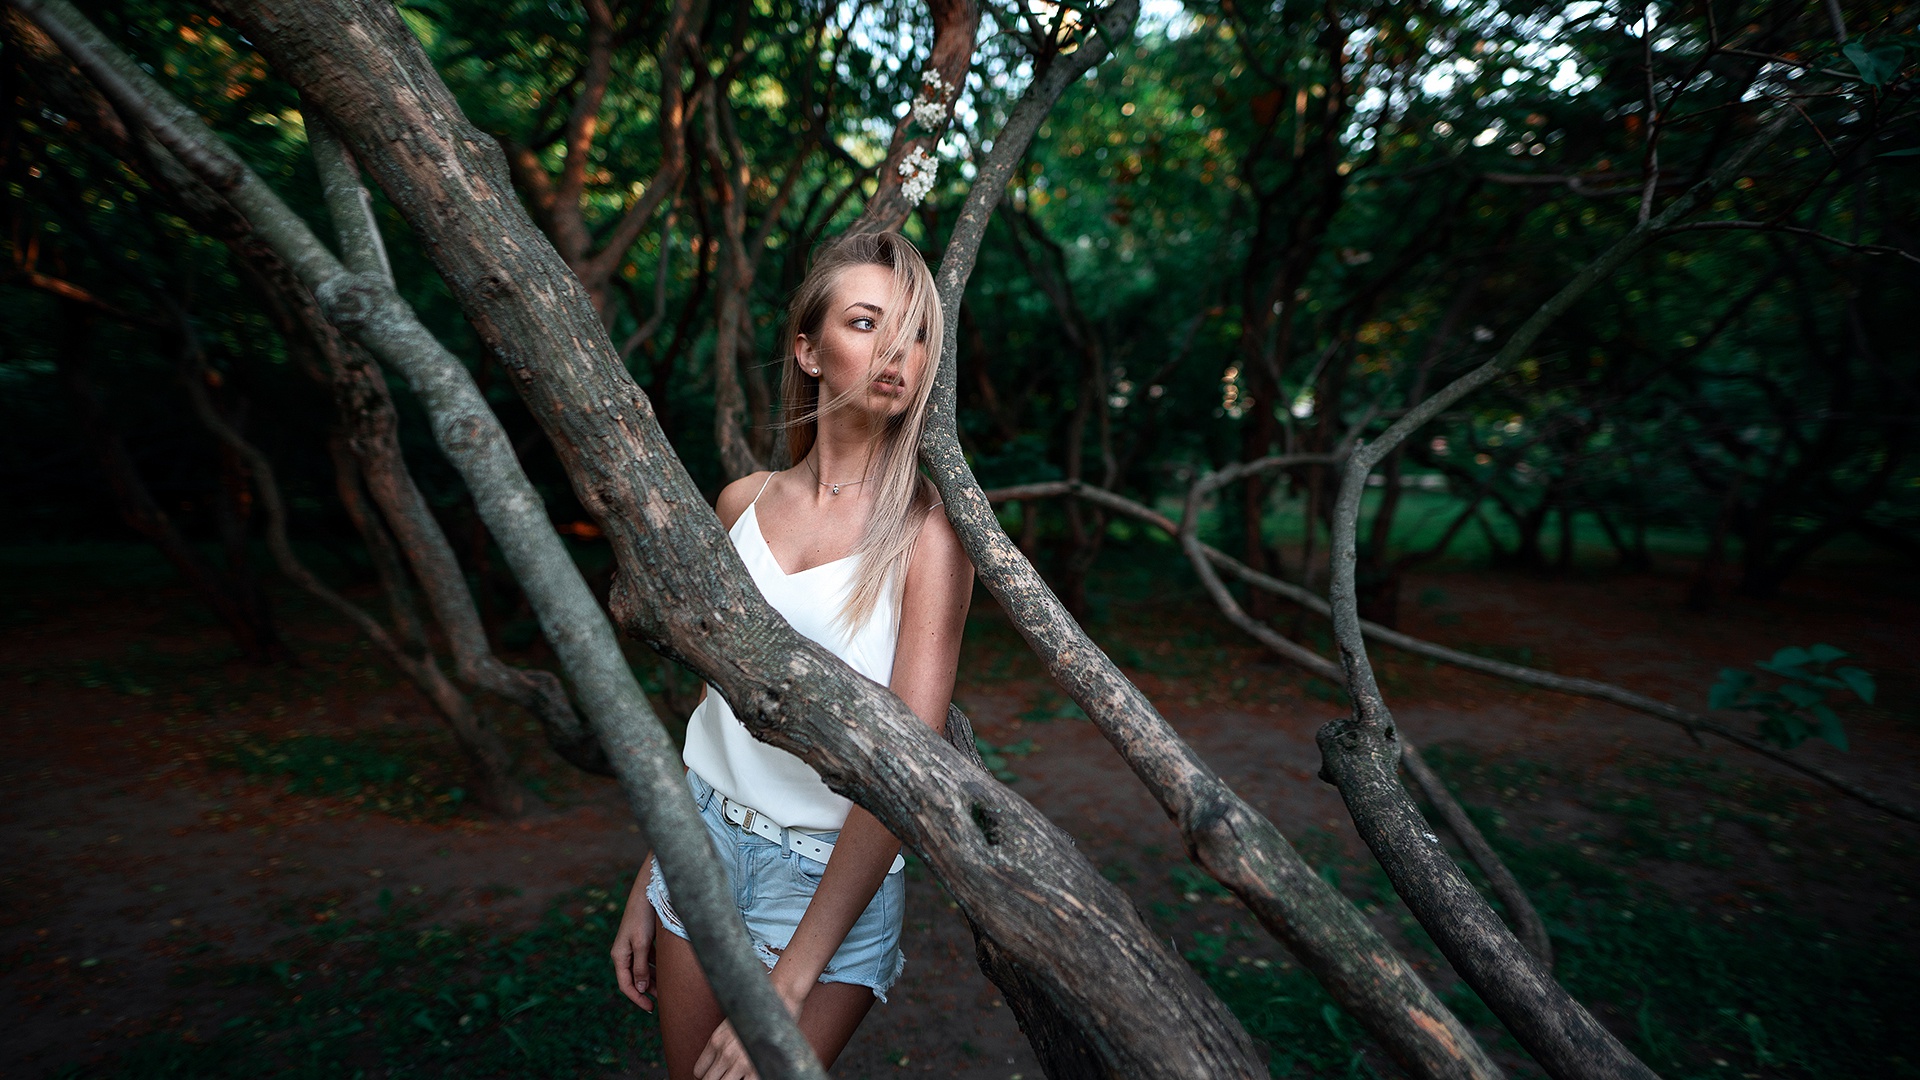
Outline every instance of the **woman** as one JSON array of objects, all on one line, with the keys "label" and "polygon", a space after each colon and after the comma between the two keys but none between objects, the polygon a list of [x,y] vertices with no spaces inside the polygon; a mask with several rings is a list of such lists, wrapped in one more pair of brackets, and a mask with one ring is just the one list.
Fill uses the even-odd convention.
[{"label": "woman", "polygon": [[[917,461],[941,339],[941,315],[931,275],[913,245],[894,233],[844,238],[820,255],[790,305],[781,392],[792,469],[748,476],[724,488],[715,508],[762,594],[799,631],[900,696],[936,733],[944,731],[974,572]],[[711,686],[689,722],[685,754],[689,784],[731,878],[736,898],[775,988],[824,1064],[830,1067],[876,999],[882,1000],[900,972],[904,884],[897,842],[872,815],[834,793],[799,758],[753,739]],[[612,954],[621,990],[644,1010],[657,998],[667,1066],[673,1079],[739,1080],[756,1074],[700,972],[663,882],[650,860],[634,883]]]}]

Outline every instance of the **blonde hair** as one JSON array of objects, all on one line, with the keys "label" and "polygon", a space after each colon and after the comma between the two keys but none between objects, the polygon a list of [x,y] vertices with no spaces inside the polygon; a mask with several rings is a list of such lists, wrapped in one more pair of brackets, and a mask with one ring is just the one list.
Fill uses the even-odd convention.
[{"label": "blonde hair", "polygon": [[821,381],[801,367],[793,347],[799,336],[818,341],[842,272],[854,266],[877,265],[892,271],[892,286],[882,317],[869,380],[898,358],[903,366],[917,344],[924,346],[926,366],[912,382],[908,409],[887,419],[877,432],[871,460],[875,502],[855,554],[859,560],[854,585],[838,617],[843,625],[856,628],[868,619],[892,578],[903,577],[925,515],[934,504],[933,486],[918,471],[917,457],[938,365],[944,325],[934,280],[917,248],[896,232],[847,235],[818,250],[806,277],[791,299],[785,331],[781,373],[781,410],[790,461],[798,465],[815,446],[819,416],[848,405],[864,388],[821,402]]}]

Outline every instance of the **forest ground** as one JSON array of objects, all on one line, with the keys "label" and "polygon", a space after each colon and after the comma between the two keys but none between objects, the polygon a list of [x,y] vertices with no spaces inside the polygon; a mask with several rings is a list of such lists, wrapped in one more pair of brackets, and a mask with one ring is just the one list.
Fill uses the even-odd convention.
[{"label": "forest ground", "polygon": [[[642,846],[612,783],[572,773],[542,750],[520,716],[499,709],[541,808],[526,821],[501,825],[463,805],[453,745],[418,698],[335,619],[281,589],[275,601],[301,665],[267,670],[235,660],[218,627],[138,548],[8,552],[0,581],[0,843],[0,1070],[7,1075],[656,1075],[649,1022],[616,995],[604,956]],[[1915,1076],[1920,1064],[1896,1005],[1920,946],[1912,905],[1920,832],[1767,762],[1607,705],[1539,692],[1379,651],[1382,683],[1401,721],[1475,810],[1539,901],[1557,940],[1561,978],[1668,1076]],[[1811,741],[1798,752],[1913,805],[1920,801],[1920,590],[1910,570],[1841,562],[1809,570],[1767,603],[1727,596],[1705,615],[1683,612],[1684,565],[1631,574],[1597,567],[1554,578],[1445,565],[1408,582],[1401,626],[1415,635],[1568,674],[1597,676],[1697,708],[1720,667],[1749,665],[1787,644],[1834,643],[1880,677],[1878,705],[1846,711],[1851,754]],[[1017,790],[1054,819],[1181,949],[1272,1052],[1276,1074],[1393,1075],[1393,1070],[1229,897],[1187,864],[1176,833],[1105,742],[1047,682],[989,598],[976,598],[957,694]],[[1392,897],[1318,770],[1313,730],[1340,708],[1338,691],[1274,661],[1220,620],[1165,548],[1139,543],[1110,550],[1096,575],[1088,626],[1196,748],[1395,938],[1519,1075],[1532,1072]],[[835,1076],[1040,1077],[1006,1009],[974,966],[965,926],[944,892],[912,866],[904,977],[855,1038]],[[1309,617],[1298,628],[1324,649],[1325,627]]]}]

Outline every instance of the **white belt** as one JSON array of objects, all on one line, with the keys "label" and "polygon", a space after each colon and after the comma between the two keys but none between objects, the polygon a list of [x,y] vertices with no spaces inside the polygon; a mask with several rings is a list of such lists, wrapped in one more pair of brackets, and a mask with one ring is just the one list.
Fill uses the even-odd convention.
[{"label": "white belt", "polygon": [[[784,828],[769,819],[759,812],[720,793],[714,792],[721,795],[723,816],[729,823],[824,865],[830,860],[835,846],[799,830]],[[897,853],[887,874],[899,873],[905,866],[904,856]]]}]

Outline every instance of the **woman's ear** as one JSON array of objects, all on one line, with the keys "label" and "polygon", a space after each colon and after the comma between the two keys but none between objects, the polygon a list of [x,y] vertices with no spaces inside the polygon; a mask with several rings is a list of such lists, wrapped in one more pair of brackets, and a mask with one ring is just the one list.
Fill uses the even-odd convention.
[{"label": "woman's ear", "polygon": [[795,358],[802,370],[811,375],[819,376],[819,366],[814,356],[812,344],[804,333],[795,336],[793,350]]}]

